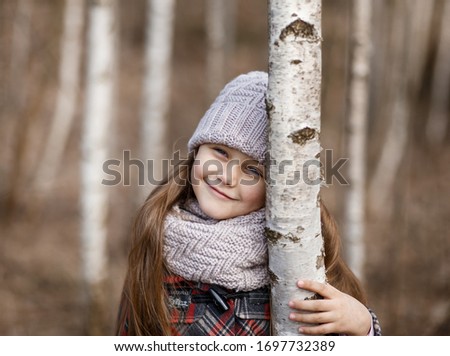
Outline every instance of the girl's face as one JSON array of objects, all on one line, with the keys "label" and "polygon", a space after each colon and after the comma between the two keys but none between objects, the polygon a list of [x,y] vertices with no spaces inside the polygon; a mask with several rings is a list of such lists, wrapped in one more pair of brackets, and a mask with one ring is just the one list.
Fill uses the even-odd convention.
[{"label": "girl's face", "polygon": [[209,216],[218,220],[227,219],[247,214],[264,207],[265,197],[264,166],[240,151],[223,145],[215,144],[204,144],[199,147],[191,173],[191,181],[193,190],[202,210]]}]

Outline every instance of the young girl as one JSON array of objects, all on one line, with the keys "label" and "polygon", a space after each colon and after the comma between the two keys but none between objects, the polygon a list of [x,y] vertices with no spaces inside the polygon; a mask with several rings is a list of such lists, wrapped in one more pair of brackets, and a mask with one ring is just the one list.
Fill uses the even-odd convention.
[{"label": "young girl", "polygon": [[[264,161],[268,126],[265,102],[267,87],[267,73],[251,72],[234,79],[225,87],[201,120],[188,145],[190,156],[186,161],[178,165],[165,181],[152,192],[140,210],[135,223],[128,270],[125,280],[116,333],[121,335],[270,335],[270,299],[266,240],[264,235],[265,203]],[[322,230],[325,243],[327,284],[311,281],[298,281],[297,286],[319,294],[323,299],[311,300],[292,300],[285,314],[294,322],[308,323],[298,330],[304,334],[380,335],[380,328],[375,315],[366,306],[366,298],[359,282],[343,261],[340,252],[340,241],[335,222],[322,203],[321,208]]]}]

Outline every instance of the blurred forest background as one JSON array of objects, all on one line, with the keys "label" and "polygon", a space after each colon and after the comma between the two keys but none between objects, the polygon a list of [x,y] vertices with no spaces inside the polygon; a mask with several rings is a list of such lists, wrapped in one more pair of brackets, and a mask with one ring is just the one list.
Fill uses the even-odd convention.
[{"label": "blurred forest background", "polygon": [[[87,33],[90,25],[88,13],[95,2],[86,1],[84,9],[75,114],[54,179],[44,190],[38,183],[38,176],[51,167],[41,167],[56,107],[60,80],[59,70],[66,1],[46,0],[1,0],[0,6],[0,335],[61,335],[112,334],[126,266],[130,232],[134,216],[149,187],[139,187],[136,170],[132,170],[131,183],[107,187],[108,207],[106,222],[106,272],[103,283],[103,297],[96,328],[92,329],[92,314],[86,294],[82,263],[81,221],[83,116],[86,99]],[[369,107],[367,121],[365,231],[366,259],[364,277],[371,307],[378,315],[385,335],[450,335],[450,141],[449,132],[450,0],[373,0],[371,38],[372,44]],[[186,144],[198,121],[224,83],[239,74],[253,70],[267,70],[268,47],[267,0],[227,0],[227,26],[222,77],[208,74],[208,6],[211,0],[175,0],[172,56],[170,62],[170,101],[166,121],[168,125],[167,150],[185,150]],[[148,0],[118,0],[114,2],[114,27],[117,32],[113,118],[107,126],[108,158],[123,161],[123,152],[128,150],[134,158],[140,157],[142,90],[144,82]],[[352,10],[353,0],[323,0],[322,34],[323,40],[322,147],[333,150],[334,161],[347,156],[348,118]],[[342,227],[348,187],[333,181],[322,193],[324,200]],[[348,163],[341,170],[345,177]]]}]

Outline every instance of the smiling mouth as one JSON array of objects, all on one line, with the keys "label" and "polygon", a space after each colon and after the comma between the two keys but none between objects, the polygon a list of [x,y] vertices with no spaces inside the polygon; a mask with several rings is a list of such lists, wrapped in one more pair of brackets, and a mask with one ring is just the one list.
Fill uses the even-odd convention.
[{"label": "smiling mouth", "polygon": [[222,192],[208,183],[206,183],[209,188],[220,197],[221,197],[228,200],[237,200],[233,198]]}]

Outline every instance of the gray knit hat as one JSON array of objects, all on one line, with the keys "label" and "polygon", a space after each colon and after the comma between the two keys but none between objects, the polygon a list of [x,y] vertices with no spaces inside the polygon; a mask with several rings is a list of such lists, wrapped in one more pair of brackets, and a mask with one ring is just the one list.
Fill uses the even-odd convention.
[{"label": "gray knit hat", "polygon": [[254,71],[237,77],[227,84],[202,118],[188,144],[189,152],[206,143],[213,143],[222,144],[239,150],[263,164],[267,147],[267,129],[268,123],[265,100],[267,90],[268,76],[265,72]]}]

